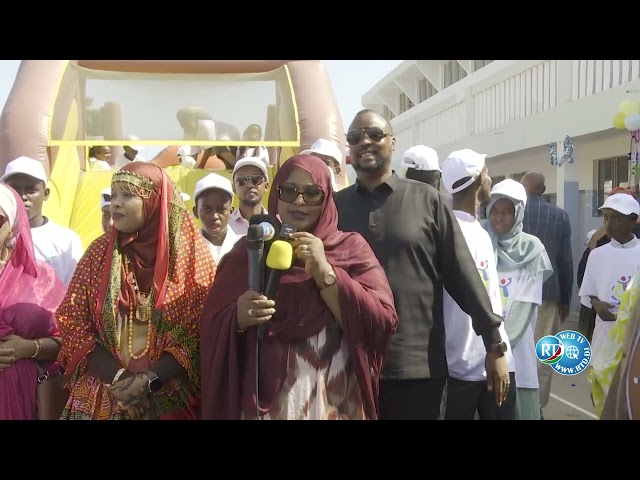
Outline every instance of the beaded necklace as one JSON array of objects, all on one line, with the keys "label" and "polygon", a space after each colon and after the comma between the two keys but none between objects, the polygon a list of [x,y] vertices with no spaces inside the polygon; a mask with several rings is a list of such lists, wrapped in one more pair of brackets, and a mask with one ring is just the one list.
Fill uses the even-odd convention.
[{"label": "beaded necklace", "polygon": [[[124,255],[124,265],[125,277],[128,278],[129,271],[132,273],[133,285],[136,295],[137,304],[135,310],[132,302],[130,301],[128,319],[128,345],[129,357],[134,360],[142,359],[150,350],[152,331],[151,317],[153,296],[154,291],[152,286],[150,293],[146,294],[140,292],[135,274],[132,270],[129,258]],[[146,346],[140,355],[134,355],[133,350],[133,330],[135,319],[136,323],[147,324],[147,333]]]}]

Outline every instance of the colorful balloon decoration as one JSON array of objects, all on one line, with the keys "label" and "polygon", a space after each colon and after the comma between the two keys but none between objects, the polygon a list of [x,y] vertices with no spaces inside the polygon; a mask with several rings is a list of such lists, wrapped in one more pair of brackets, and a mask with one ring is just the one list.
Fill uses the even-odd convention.
[{"label": "colorful balloon decoration", "polygon": [[617,112],[613,118],[613,124],[616,129],[624,129],[631,132],[630,146],[628,154],[628,159],[631,164],[631,171],[633,174],[633,179],[634,189],[637,193],[640,187],[637,182],[640,171],[640,152],[638,146],[640,139],[640,103],[633,100],[623,100],[620,104]]}]

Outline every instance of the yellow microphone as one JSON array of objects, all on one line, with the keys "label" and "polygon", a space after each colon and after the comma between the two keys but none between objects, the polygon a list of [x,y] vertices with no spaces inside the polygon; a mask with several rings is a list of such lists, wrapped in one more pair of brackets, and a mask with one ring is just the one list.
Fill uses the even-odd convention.
[{"label": "yellow microphone", "polygon": [[[268,299],[274,299],[278,289],[282,273],[291,267],[293,260],[293,248],[291,244],[282,240],[276,240],[271,245],[266,260],[266,265],[270,270],[264,294]],[[258,339],[263,340],[265,325],[262,323],[258,325]]]},{"label": "yellow microphone", "polygon": [[282,272],[287,270],[291,267],[293,260],[293,248],[291,244],[282,240],[277,240],[272,243],[266,259],[266,266],[270,269],[269,276],[265,290],[265,296],[270,299],[274,298],[277,292]]}]

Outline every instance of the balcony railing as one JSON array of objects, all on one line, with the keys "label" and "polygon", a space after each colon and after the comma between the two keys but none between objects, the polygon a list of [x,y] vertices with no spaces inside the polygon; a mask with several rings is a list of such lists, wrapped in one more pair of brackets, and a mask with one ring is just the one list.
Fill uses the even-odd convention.
[{"label": "balcony railing", "polygon": [[[509,123],[554,109],[562,102],[581,100],[640,78],[640,60],[523,60],[508,63],[497,61],[445,89],[397,117],[393,121],[395,130],[409,145],[417,139],[435,148],[458,141],[468,136],[499,129]],[[405,136],[400,133],[407,129],[411,130]]]}]

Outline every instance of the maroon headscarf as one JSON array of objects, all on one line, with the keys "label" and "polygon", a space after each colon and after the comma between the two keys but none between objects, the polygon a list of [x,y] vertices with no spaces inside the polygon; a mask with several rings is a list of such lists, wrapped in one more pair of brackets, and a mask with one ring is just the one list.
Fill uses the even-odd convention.
[{"label": "maroon headscarf", "polygon": [[[359,233],[344,233],[337,228],[338,213],[334,202],[329,170],[323,161],[312,155],[298,155],[287,160],[274,178],[269,197],[269,211],[274,215],[278,209],[277,189],[288,179],[294,168],[300,168],[310,173],[314,181],[325,193],[319,220],[310,232],[324,242],[326,259],[334,268],[339,289],[343,331],[368,419],[377,419],[378,378],[382,363],[398,321],[391,290],[384,272],[369,245]],[[243,410],[248,417],[254,416],[257,408],[255,394],[255,358],[256,328],[250,328],[243,336],[237,333],[237,300],[248,288],[248,258],[246,237],[242,237],[223,259],[218,268],[215,282],[209,294],[201,323],[200,339],[201,347],[202,419],[239,419]],[[259,411],[261,415],[268,413],[282,387],[287,376],[289,345],[318,334],[333,317],[321,296],[314,281],[300,263],[295,265],[282,276],[276,300],[276,314],[266,325],[266,335],[260,346],[259,369]]]}]

